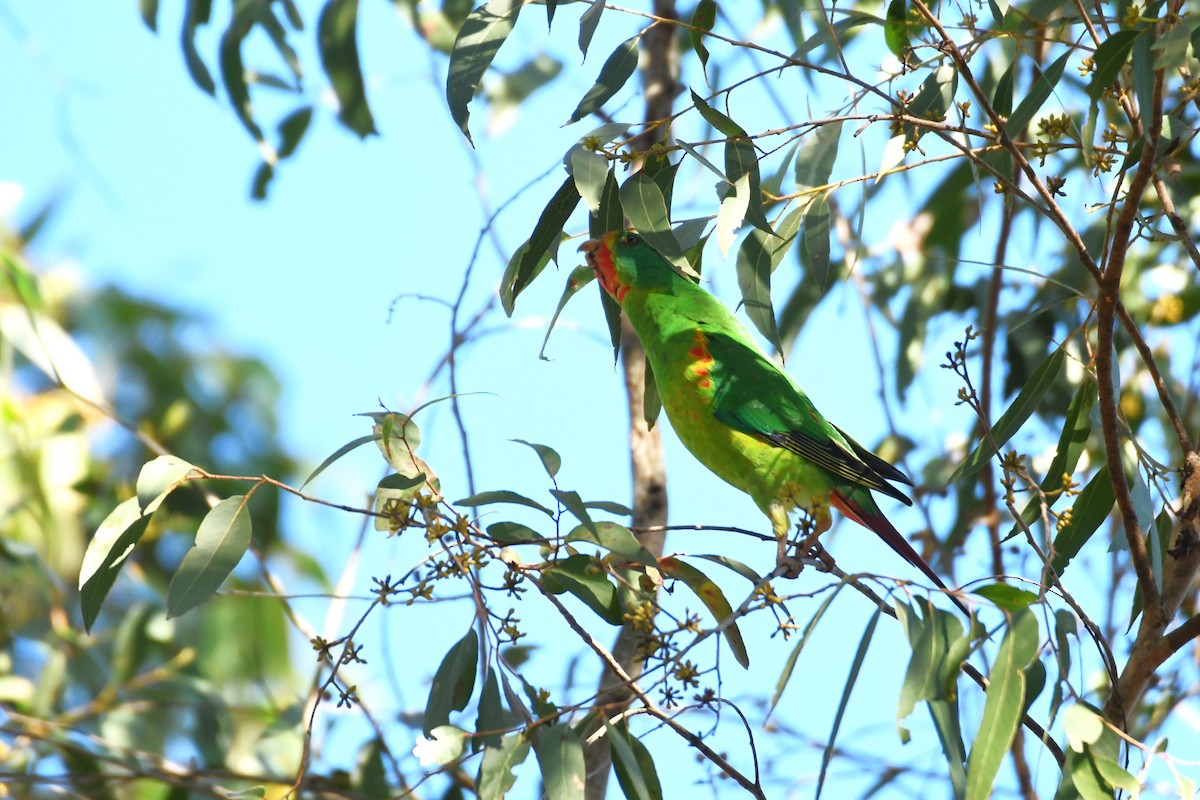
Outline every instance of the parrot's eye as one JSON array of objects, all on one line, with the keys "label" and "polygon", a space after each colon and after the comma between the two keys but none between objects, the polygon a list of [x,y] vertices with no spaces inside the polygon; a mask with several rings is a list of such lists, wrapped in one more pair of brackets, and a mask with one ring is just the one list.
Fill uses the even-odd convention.
[{"label": "parrot's eye", "polygon": [[632,233],[627,233],[623,238],[624,244],[632,246],[639,243],[639,239],[637,235]]}]

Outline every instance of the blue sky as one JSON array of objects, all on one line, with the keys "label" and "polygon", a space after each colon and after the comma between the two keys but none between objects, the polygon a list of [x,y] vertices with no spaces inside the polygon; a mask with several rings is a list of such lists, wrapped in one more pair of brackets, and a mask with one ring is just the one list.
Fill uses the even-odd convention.
[{"label": "blue sky", "polygon": [[[532,100],[502,134],[486,136],[487,114],[476,103],[472,123],[480,149],[472,155],[446,110],[442,93],[445,62],[429,53],[386,2],[362,4],[362,50],[379,136],[361,142],[335,122],[322,74],[307,75],[306,90],[321,106],[300,152],[280,168],[265,204],[247,198],[258,153],[224,102],[202,94],[186,76],[176,38],[178,10],[164,3],[159,36],[142,26],[134,4],[0,4],[0,98],[9,121],[0,137],[0,179],[24,186],[26,215],[55,192],[66,198],[38,253],[43,263],[73,262],[88,283],[115,282],[136,293],[181,305],[206,317],[219,344],[265,357],[283,380],[282,430],[287,447],[311,465],[367,429],[354,414],[384,403],[398,410],[447,392],[444,382],[428,389],[423,382],[449,341],[446,309],[412,295],[453,299],[485,215],[479,188],[492,208],[557,161],[588,124],[558,129],[610,50],[634,29],[611,13],[583,70],[575,70],[574,9],[562,9],[549,45],[541,21],[522,21],[515,50],[557,47],[570,75]],[[537,358],[545,325],[574,261],[573,248],[564,248],[563,272],[540,279],[520,300],[513,320],[493,314],[486,337],[464,352],[459,389],[490,393],[464,399],[479,489],[510,488],[544,500],[547,481],[532,452],[507,440],[518,438],[550,444],[564,456],[560,484],[593,499],[627,501],[629,482],[624,396],[592,289],[572,302],[551,341],[548,363]],[[884,429],[874,368],[863,330],[863,311],[853,290],[832,296],[813,317],[788,363],[817,405],[863,442],[876,441]],[[906,648],[897,627],[885,622],[879,629],[841,736],[846,747],[941,769],[941,752],[920,708],[912,720],[916,740],[899,750],[893,716]],[[779,716],[818,740],[826,735],[869,605],[846,594],[803,657]],[[666,426],[672,520],[770,529],[748,499],[696,466]],[[472,612],[464,605],[381,613],[393,639],[420,640],[422,655],[404,666],[405,694],[378,702],[391,711],[420,709],[425,680],[448,645],[464,633]],[[506,209],[496,226],[503,253],[484,245],[465,304],[468,316],[493,294],[508,254],[527,234],[563,175],[555,171]],[[916,385],[909,412],[923,414],[932,447],[970,422],[936,364],[960,330],[934,331],[927,377]],[[743,676],[724,653],[726,693],[745,699],[774,681],[791,645],[771,638],[766,617],[745,625],[755,671]],[[335,576],[357,531],[357,522],[298,503],[288,503],[293,534],[322,549]],[[458,440],[444,406],[423,413],[424,451],[451,499],[467,495]],[[844,569],[919,578],[868,533],[843,526],[829,544]],[[318,479],[313,490],[337,502],[359,503],[382,474],[378,456],[365,448]],[[668,551],[730,552],[763,571],[773,565],[773,546],[752,548],[730,535],[704,533],[670,539]],[[413,562],[425,543],[372,538],[358,583]],[[558,686],[564,663],[581,649],[548,619],[545,652],[530,664],[541,683]],[[787,753],[789,775],[814,775],[820,752]],[[848,761],[833,767],[843,786],[865,786],[870,780]],[[728,300],[736,289],[731,270],[716,266],[712,285]],[[805,574],[789,592],[824,586],[823,577]],[[720,575],[733,600],[747,590],[738,579]],[[691,181],[701,204],[712,183],[701,176]],[[735,724],[725,746],[745,756]],[[202,52],[213,53],[216,37],[211,29],[202,35]],[[797,601],[793,608],[804,622],[816,604]],[[896,513],[897,526],[916,528],[919,517]],[[313,603],[311,614],[319,626],[324,607]],[[683,748],[665,749],[692,763]],[[769,754],[772,737],[758,737]]]}]

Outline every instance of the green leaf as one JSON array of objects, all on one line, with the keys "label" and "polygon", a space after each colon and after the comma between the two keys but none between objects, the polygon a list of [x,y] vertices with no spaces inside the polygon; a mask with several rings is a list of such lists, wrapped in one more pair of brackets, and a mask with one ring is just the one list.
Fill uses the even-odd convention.
[{"label": "green leaf", "polygon": [[1086,91],[1088,96],[1094,101],[1098,101],[1119,75],[1121,70],[1127,61],[1135,40],[1142,32],[1135,30],[1119,30],[1106,37],[1100,44],[1093,56],[1095,68]]},{"label": "green leaf", "polygon": [[498,680],[494,668],[489,667],[481,694],[472,746],[476,751],[481,747],[497,748],[502,746],[502,731],[512,727],[512,720],[502,705]]},{"label": "green leaf", "polygon": [[738,282],[747,316],[763,336],[777,349],[782,349],[771,298],[771,276],[795,241],[803,214],[802,209],[794,209],[778,224],[776,236],[769,236],[756,229],[747,235],[738,251],[736,266]]},{"label": "green leaf", "polygon": [[[1097,383],[1089,378],[1082,382],[1067,409],[1055,454],[1040,486],[1042,493],[1057,492],[1047,498],[1047,506],[1052,508],[1064,494],[1060,491],[1064,475],[1073,472],[1086,445],[1091,431],[1090,411],[1098,396]],[[1021,517],[1027,525],[1031,525],[1041,516],[1041,499],[1035,495],[1022,510]],[[1021,532],[1020,525],[1015,525],[1004,541],[1012,538]]]},{"label": "green leaf", "polygon": [[502,800],[515,783],[514,768],[524,762],[530,749],[527,737],[521,732],[502,737],[499,747],[486,747],[480,765],[477,782],[477,789],[479,800]]},{"label": "green leaf", "polygon": [[507,315],[511,317],[517,296],[537,277],[547,264],[561,239],[564,227],[581,198],[572,177],[568,176],[542,212],[528,241],[514,254],[502,279],[500,290],[501,301]]},{"label": "green leaf", "polygon": [[539,354],[539,358],[543,360],[550,360],[545,353],[550,336],[568,301],[595,278],[593,271],[588,267],[580,267],[573,270],[569,275],[558,304],[547,328]]},{"label": "green leaf", "polygon": [[933,120],[944,120],[947,112],[953,105],[957,87],[958,73],[954,66],[944,65],[933,70],[922,84],[909,107],[908,113],[913,116]]},{"label": "green leaf", "polygon": [[738,663],[744,668],[748,668],[749,659],[745,644],[736,623],[732,621],[733,609],[719,587],[700,570],[674,557],[659,558],[659,566],[666,577],[682,581],[701,601],[720,624],[730,620],[723,632],[730,649]]},{"label": "green leaf", "polygon": [[576,800],[584,797],[584,783],[585,773],[583,745],[570,727],[564,724],[555,724],[543,730],[542,734],[536,745],[536,755],[541,771],[543,786],[547,800]]},{"label": "green leaf", "polygon": [[808,280],[816,282],[823,293],[830,285],[830,213],[824,195],[816,198],[806,211],[804,223],[803,240],[803,261]]},{"label": "green leaf", "polygon": [[985,437],[971,454],[952,474],[949,483],[954,483],[977,472],[987,460],[997,453],[1031,416],[1056,379],[1065,361],[1065,351],[1060,347],[1041,363],[1009,407],[992,428],[990,437]]},{"label": "green leaf", "polygon": [[599,509],[614,514],[632,517],[634,512],[627,506],[613,501],[599,500],[601,501],[587,501],[583,504],[586,509]]},{"label": "green leaf", "polygon": [[843,123],[838,121],[819,127],[806,137],[797,153],[795,167],[796,191],[826,186],[836,162]]},{"label": "green leaf", "polygon": [[621,207],[635,229],[641,234],[642,238],[666,259],[677,266],[687,265],[682,256],[682,250],[671,229],[668,210],[662,190],[652,178],[640,172],[625,181],[619,192]]},{"label": "green leaf", "polygon": [[636,71],[638,60],[639,33],[619,45],[605,62],[594,85],[586,93],[570,116],[567,124],[574,123],[597,111],[619,91]]},{"label": "green leaf", "polygon": [[1046,70],[1040,73],[1016,109],[1009,117],[1005,129],[1011,138],[1020,138],[1026,128],[1048,99],[1061,78],[1068,60],[1073,54],[1073,50],[1068,50],[1051,64]]},{"label": "green leaf", "polygon": [[138,497],[131,497],[120,504],[104,519],[88,544],[82,560],[78,585],[80,590],[80,604],[85,629],[90,631],[99,613],[102,604],[113,584],[121,566],[145,532],[150,516],[140,514]]},{"label": "green leaf", "polygon": [[657,560],[638,541],[632,532],[626,527],[613,522],[603,521],[587,525],[579,525],[565,536],[565,542],[588,542],[600,546],[629,563],[653,566],[657,565]]},{"label": "green leaf", "polygon": [[579,494],[572,490],[551,489],[550,494],[556,498],[564,507],[587,527],[595,532],[595,524],[591,519],[587,509]]},{"label": "green leaf", "polygon": [[338,116],[341,122],[361,138],[377,133],[371,111],[367,101],[356,36],[358,7],[358,0],[329,0],[321,12],[318,24],[318,43],[321,61],[338,101]]},{"label": "green leaf", "polygon": [[[394,473],[386,476],[378,483],[373,496],[373,509],[378,516],[374,516],[374,529],[378,531],[391,531],[393,522],[390,516],[401,506],[411,504],[424,490],[430,476],[424,471],[419,471],[415,476],[406,476]],[[437,478],[433,476],[432,480],[437,486]],[[415,461],[425,464],[419,458]]]},{"label": "green leaf", "polygon": [[198,472],[192,464],[172,455],[162,455],[148,462],[140,470],[136,485],[137,491],[137,501],[144,516],[154,513],[168,495],[189,477],[198,477]]},{"label": "green leaf", "polygon": [[1086,706],[1078,703],[1066,708],[1063,714],[1064,729],[1070,746],[1075,752],[1083,752],[1085,746],[1097,743],[1103,734],[1104,726],[1102,718]]},{"label": "green leaf", "polygon": [[341,447],[327,458],[305,479],[300,488],[302,489],[306,486],[328,467],[345,455],[363,445],[378,440],[379,436],[374,435],[363,436],[349,442]]},{"label": "green leaf", "polygon": [[906,0],[891,0],[887,9],[884,27],[885,41],[890,51],[900,59],[902,63],[907,64],[909,54],[911,50],[908,28]]},{"label": "green leaf", "polygon": [[196,48],[195,41],[196,30],[200,26],[209,24],[212,0],[188,0],[184,14],[184,18],[181,44],[187,69],[195,84],[208,94],[215,96],[215,82]]},{"label": "green leaf", "polygon": [[689,34],[692,47],[699,59],[707,81],[707,65],[710,55],[704,41],[704,34],[710,32],[714,26],[717,12],[717,5],[715,0],[700,0],[693,13],[690,24],[691,28]]},{"label": "green leaf", "polygon": [[421,435],[418,426],[406,415],[394,412],[368,414],[376,421],[372,428],[378,448],[385,459],[399,474],[409,477],[419,474],[422,470],[415,455],[421,441]]},{"label": "green leaf", "polygon": [[1026,608],[1010,614],[1008,626],[990,673],[985,705],[977,734],[968,757],[966,800],[985,800],[990,797],[993,783],[1003,760],[1010,750],[1023,714],[1026,680],[1025,671],[1036,654],[1039,640],[1037,617]]},{"label": "green leaf", "polygon": [[582,14],[580,20],[580,27],[578,37],[578,46],[585,59],[593,36],[605,7],[605,0],[592,0],[590,5]]},{"label": "green leaf", "polygon": [[364,743],[357,756],[353,783],[365,800],[388,800],[391,794],[386,771],[383,763],[384,743],[378,736]]},{"label": "green leaf", "polygon": [[512,30],[523,5],[523,0],[491,0],[470,13],[460,29],[451,53],[447,79],[446,98],[453,119],[470,142],[474,145],[469,129],[469,104],[482,82],[483,77],[499,49]]},{"label": "green leaf", "polygon": [[450,712],[464,710],[473,692],[479,657],[479,642],[475,627],[471,628],[445,655],[433,679],[424,714],[423,729],[426,736],[430,736],[434,728],[448,724]]},{"label": "green leaf", "polygon": [[521,439],[509,439],[515,443],[522,444],[534,450],[550,478],[555,478],[561,467],[561,457],[554,449],[548,446],[534,443]]},{"label": "green leaf", "polygon": [[530,527],[513,522],[503,521],[488,526],[486,530],[489,537],[501,543],[508,544],[544,543],[548,541]]},{"label": "green leaf", "polygon": [[954,615],[936,608],[924,600],[917,601],[924,614],[923,618],[916,616],[908,605],[898,602],[894,605],[909,642],[912,654],[907,669],[897,709],[897,725],[902,742],[908,742],[909,734],[903,723],[915,708],[917,701],[947,700],[954,697],[959,666],[968,654],[970,640],[964,633],[961,621]]},{"label": "green leaf", "polygon": [[536,509],[552,517],[554,516],[553,512],[538,502],[512,491],[507,490],[484,491],[457,501],[454,505],[472,507],[497,503],[505,503],[521,505]]},{"label": "green leaf", "polygon": [[139,12],[144,23],[151,31],[157,31],[157,17],[159,2],[158,0],[139,0]]},{"label": "green leaf", "polygon": [[644,366],[643,397],[643,416],[648,429],[653,429],[662,408],[662,403],[653,374],[653,370],[649,360],[647,359]]},{"label": "green leaf", "polygon": [[1052,546],[1053,553],[1052,568],[1060,577],[1070,562],[1105,520],[1115,504],[1115,497],[1107,466],[1101,468],[1075,499],[1069,524],[1059,527]]},{"label": "green leaf", "polygon": [[590,556],[578,554],[552,563],[542,571],[542,585],[553,594],[570,593],[582,601],[605,621],[613,625],[622,625],[623,616],[618,599],[617,588],[608,578],[608,573]]},{"label": "green leaf", "polygon": [[800,638],[786,660],[784,667],[776,683],[776,688],[771,700],[769,708],[772,712],[777,705],[791,677],[800,654],[809,640],[816,627],[836,597],[847,584],[843,582],[837,585],[834,589],[822,602],[805,626]]},{"label": "green leaf", "polygon": [[827,771],[834,752],[836,740],[844,714],[871,641],[873,634],[881,613],[881,607],[876,607],[861,638],[837,709],[828,741],[824,749],[815,797],[820,797]]},{"label": "green leaf", "polygon": [[251,538],[251,525],[247,496],[235,495],[221,501],[208,512],[200,524],[194,546],[187,552],[171,580],[167,592],[166,610],[168,619],[182,615],[207,600],[220,586],[237,565],[248,548]]},{"label": "green leaf", "polygon": [[754,146],[743,128],[726,115],[711,107],[693,91],[691,95],[694,105],[705,120],[728,138],[725,150],[725,169],[727,181],[736,186],[742,175],[747,175],[746,219],[765,233],[774,234],[763,210],[758,158]]},{"label": "green leaf", "polygon": [[976,589],[972,593],[990,601],[998,607],[1009,612],[1016,612],[1037,602],[1037,595],[1033,593],[1010,584],[992,583]]},{"label": "green leaf", "polygon": [[603,714],[602,719],[611,748],[613,767],[624,795],[630,800],[661,800],[662,792],[650,751],[636,738],[631,735],[624,721],[614,727]]},{"label": "green leaf", "polygon": [[599,213],[601,200],[610,169],[609,160],[596,151],[577,145],[569,151],[568,156],[571,176],[575,183],[577,192],[587,205],[591,214]]},{"label": "green leaf", "polygon": [[254,4],[238,4],[228,27],[222,36],[219,49],[219,60],[223,83],[236,114],[248,132],[260,143],[264,141],[263,133],[255,121],[241,53],[242,43],[253,28],[257,9]]}]

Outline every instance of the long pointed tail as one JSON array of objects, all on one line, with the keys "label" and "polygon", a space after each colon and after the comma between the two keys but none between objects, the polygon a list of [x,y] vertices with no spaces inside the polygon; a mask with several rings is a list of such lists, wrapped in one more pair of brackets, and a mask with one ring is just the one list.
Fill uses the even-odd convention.
[{"label": "long pointed tail", "polygon": [[[854,500],[841,489],[835,489],[830,496],[830,503],[847,517],[875,533],[898,554],[915,567],[939,587],[949,592],[949,588],[875,505],[868,495],[865,502]],[[965,614],[970,615],[968,608],[954,594],[949,594],[950,599]]]}]

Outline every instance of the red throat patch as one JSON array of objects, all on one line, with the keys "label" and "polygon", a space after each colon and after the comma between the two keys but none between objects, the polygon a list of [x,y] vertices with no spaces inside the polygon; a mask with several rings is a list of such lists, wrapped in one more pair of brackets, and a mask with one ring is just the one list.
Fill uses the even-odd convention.
[{"label": "red throat patch", "polygon": [[612,243],[616,233],[611,233],[604,238],[602,244],[589,252],[589,261],[603,288],[621,304],[628,291],[628,286],[621,284],[618,278],[613,258]]}]

